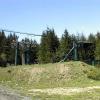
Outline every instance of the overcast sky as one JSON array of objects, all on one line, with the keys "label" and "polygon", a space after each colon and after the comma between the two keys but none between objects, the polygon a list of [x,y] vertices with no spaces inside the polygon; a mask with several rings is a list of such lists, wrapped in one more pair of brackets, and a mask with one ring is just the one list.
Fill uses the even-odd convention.
[{"label": "overcast sky", "polygon": [[[46,29],[46,27],[54,28],[57,35],[60,36],[62,35],[65,28],[68,29],[69,33],[74,34],[72,33],[77,34],[77,32],[81,33],[83,32],[86,36],[90,33],[94,33],[94,34],[98,31],[100,31],[100,0],[0,0],[0,28],[4,28],[6,29],[18,31],[25,32],[31,32],[35,34],[42,34],[42,31]],[[33,37],[36,38],[38,37]]]}]

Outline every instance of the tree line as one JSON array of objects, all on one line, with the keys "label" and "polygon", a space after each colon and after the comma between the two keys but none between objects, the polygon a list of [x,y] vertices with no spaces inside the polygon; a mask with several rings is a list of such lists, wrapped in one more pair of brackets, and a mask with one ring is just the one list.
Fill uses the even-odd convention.
[{"label": "tree line", "polygon": [[[100,34],[98,31],[96,35],[95,35],[91,33],[90,34],[88,37],[85,37],[84,34],[79,34],[76,36],[72,34],[71,34],[65,29],[63,34],[62,35],[60,39],[58,37],[56,34],[54,29],[47,28],[46,30],[42,32],[42,34],[41,38],[40,43],[37,43],[36,40],[31,40],[27,38],[23,39],[17,43],[17,64],[26,64],[43,63],[53,63],[58,62],[65,57],[65,55],[69,52],[73,45],[73,41],[86,41],[90,43],[90,42],[95,44],[95,48],[94,51],[95,55],[95,59],[100,60]],[[2,65],[6,66],[4,65],[9,64],[11,65],[15,64],[16,48],[16,44],[17,36],[14,34],[9,34],[7,37],[3,31],[1,32],[0,33],[0,65],[4,64]],[[70,54],[69,59],[71,59],[73,55],[73,54],[74,53]],[[84,53],[81,53],[82,58],[84,55]],[[92,53],[90,48],[90,51],[87,55],[90,53]],[[80,51],[79,52],[80,54]]]}]

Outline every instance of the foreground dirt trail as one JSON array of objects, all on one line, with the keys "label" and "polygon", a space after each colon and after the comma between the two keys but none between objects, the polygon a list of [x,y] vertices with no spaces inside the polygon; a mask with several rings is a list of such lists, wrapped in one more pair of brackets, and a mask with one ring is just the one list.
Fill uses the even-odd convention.
[{"label": "foreground dirt trail", "polygon": [[9,89],[5,87],[0,86],[0,100],[31,100],[31,98],[29,97],[22,96],[14,91]]},{"label": "foreground dirt trail", "polygon": [[47,93],[49,95],[54,95],[52,94],[58,95],[56,94],[61,95],[71,95],[82,92],[90,92],[94,89],[100,89],[100,86],[91,86],[93,87],[88,87],[82,88],[76,87],[70,88],[72,87],[63,88],[59,88],[45,89],[32,89],[28,91],[30,95],[31,94],[38,93],[38,92],[43,93]]}]

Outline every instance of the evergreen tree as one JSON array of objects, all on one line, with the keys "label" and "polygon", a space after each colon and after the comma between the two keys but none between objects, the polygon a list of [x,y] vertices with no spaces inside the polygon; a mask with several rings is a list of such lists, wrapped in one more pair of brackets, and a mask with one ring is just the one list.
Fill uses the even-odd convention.
[{"label": "evergreen tree", "polygon": [[4,32],[2,32],[4,31],[0,32],[0,66],[6,67],[6,60],[7,62],[6,55],[7,57],[6,52],[6,37]]},{"label": "evergreen tree", "polygon": [[86,38],[83,33],[82,33],[80,37],[79,36],[79,41],[84,41],[82,42],[86,41]]},{"label": "evergreen tree", "polygon": [[5,53],[6,39],[6,37],[4,32],[2,32],[4,31],[0,32],[0,54],[3,53]]},{"label": "evergreen tree", "polygon": [[94,36],[91,32],[90,35],[88,37],[88,41],[94,43],[96,42],[95,35]]},{"label": "evergreen tree", "polygon": [[32,41],[31,39],[30,50],[29,48],[30,52],[30,62],[31,64],[36,63],[38,63],[38,56],[39,46],[37,42],[35,41],[37,40]]},{"label": "evergreen tree", "polygon": [[54,29],[51,29],[47,28],[47,30],[43,32],[41,40],[40,48],[39,53],[39,61],[43,63],[54,62],[56,62],[54,60],[56,57],[56,53],[59,46],[59,41],[56,35],[55,36],[55,32]]},{"label": "evergreen tree", "polygon": [[61,59],[65,57],[65,53],[66,55],[70,50],[72,46],[72,42],[71,37],[66,29],[65,29],[64,33],[61,38],[60,43],[59,51],[60,57]]},{"label": "evergreen tree", "polygon": [[15,52],[16,40],[17,36],[15,34],[11,34],[7,36],[6,43],[7,48],[6,49],[7,58],[7,62],[10,64],[15,64]]},{"label": "evergreen tree", "polygon": [[38,47],[38,43],[34,40],[35,41],[30,40],[27,38],[23,39],[22,40],[19,44],[20,44],[20,55],[22,63],[23,64],[31,64],[39,62],[37,61],[38,57],[37,59]]},{"label": "evergreen tree", "polygon": [[96,59],[99,60],[100,60],[100,35],[99,31],[96,35],[96,51],[95,49]]}]

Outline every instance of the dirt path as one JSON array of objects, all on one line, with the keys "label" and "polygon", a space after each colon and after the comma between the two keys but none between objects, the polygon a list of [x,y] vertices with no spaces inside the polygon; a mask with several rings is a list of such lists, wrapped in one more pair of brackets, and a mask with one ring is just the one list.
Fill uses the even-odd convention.
[{"label": "dirt path", "polygon": [[38,92],[43,93],[47,93],[49,95],[57,94],[62,95],[71,95],[82,92],[90,92],[94,89],[100,89],[100,86],[94,86],[90,87],[87,87],[83,88],[75,87],[71,88],[73,87],[62,88],[58,88],[46,89],[32,89],[28,91],[30,95],[31,94],[38,93]]},{"label": "dirt path", "polygon": [[22,96],[14,91],[9,89],[6,87],[4,87],[0,86],[0,100],[31,100],[31,98]]}]

